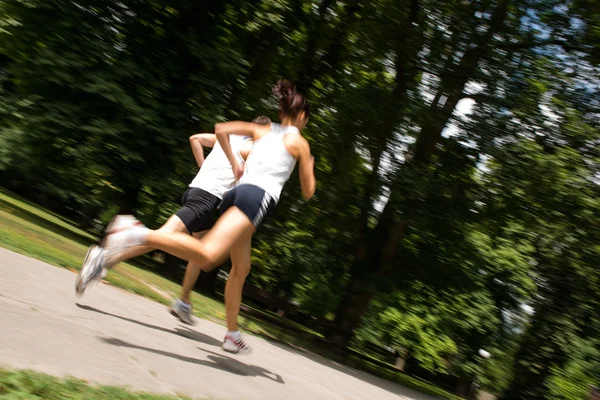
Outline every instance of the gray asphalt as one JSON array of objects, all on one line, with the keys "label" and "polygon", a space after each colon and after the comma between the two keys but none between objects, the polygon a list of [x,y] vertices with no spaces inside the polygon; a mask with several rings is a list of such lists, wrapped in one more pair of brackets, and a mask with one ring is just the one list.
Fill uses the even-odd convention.
[{"label": "gray asphalt", "polygon": [[380,400],[397,399],[425,400],[434,398],[365,373],[338,364],[318,356],[254,337],[247,337],[255,348],[255,352],[247,356],[235,356],[224,352],[219,348],[225,327],[201,319],[196,326],[190,327],[177,322],[162,305],[102,283],[88,290],[83,298],[76,298],[74,291],[75,275],[71,272],[0,248],[0,366],[32,369],[58,376],[70,375],[97,383],[127,386],[134,389],[167,394],[183,394],[196,398],[249,400],[376,399]]}]

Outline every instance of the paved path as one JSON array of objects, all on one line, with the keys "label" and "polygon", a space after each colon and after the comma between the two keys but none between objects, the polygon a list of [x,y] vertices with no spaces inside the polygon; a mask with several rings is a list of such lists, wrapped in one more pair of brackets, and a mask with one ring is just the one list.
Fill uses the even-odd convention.
[{"label": "paved path", "polygon": [[75,275],[68,271],[0,248],[0,365],[33,369],[55,375],[71,375],[102,384],[125,385],[136,389],[167,394],[184,394],[197,398],[248,400],[295,399],[305,400],[322,399],[334,400],[349,399],[414,399],[424,400],[433,398],[367,374],[351,369],[314,355],[252,337],[255,353],[248,356],[233,356],[221,351],[219,347],[224,331],[222,326],[202,319],[192,329],[177,322],[162,305],[104,284],[92,287],[81,300],[74,295]]}]

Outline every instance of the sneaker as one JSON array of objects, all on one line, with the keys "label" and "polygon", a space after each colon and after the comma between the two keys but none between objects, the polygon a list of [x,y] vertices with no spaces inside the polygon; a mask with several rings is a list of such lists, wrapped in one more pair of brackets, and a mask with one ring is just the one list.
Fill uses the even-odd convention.
[{"label": "sneaker", "polygon": [[136,228],[145,228],[142,223],[130,215],[117,215],[108,226],[104,240],[104,247],[106,251],[106,259],[103,267],[107,267],[115,257],[127,249],[128,247],[140,244],[132,233]]},{"label": "sneaker", "polygon": [[84,259],[82,267],[76,279],[76,294],[81,297],[90,283],[101,279],[103,271],[102,266],[105,254],[105,250],[98,246],[93,245],[90,246]]},{"label": "sneaker", "polygon": [[236,354],[245,355],[249,354],[253,352],[253,348],[248,344],[244,341],[241,335],[236,339],[233,335],[227,334],[221,347],[225,351]]},{"label": "sneaker", "polygon": [[116,215],[111,221],[108,226],[105,233],[105,239],[109,236],[123,231],[132,227],[140,224],[133,215]]},{"label": "sneaker", "polygon": [[188,304],[179,299],[172,302],[170,309],[170,313],[181,320],[184,324],[194,325],[196,324],[192,318],[191,305]]}]

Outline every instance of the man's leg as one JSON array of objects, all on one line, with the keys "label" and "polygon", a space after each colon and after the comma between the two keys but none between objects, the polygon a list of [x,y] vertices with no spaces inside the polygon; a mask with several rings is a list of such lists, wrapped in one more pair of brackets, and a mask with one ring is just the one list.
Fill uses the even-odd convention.
[{"label": "man's leg", "polygon": [[[190,304],[190,294],[194,287],[196,283],[199,276],[201,270],[201,266],[193,263],[189,262],[186,267],[184,278],[182,284],[182,293],[180,298],[184,303]],[[195,238],[199,239],[205,235],[209,231],[203,231],[192,234]]]},{"label": "man's leg", "polygon": [[[188,262],[182,284],[182,293],[180,299],[173,301],[171,308],[171,313],[177,317],[183,322],[191,325],[195,324],[192,318],[192,308],[190,299],[190,295],[195,286],[201,271],[201,265],[193,262]],[[199,239],[203,237],[208,231],[193,233],[194,238]],[[219,261],[219,265],[225,262],[226,258],[225,256]]]},{"label": "man's leg", "polygon": [[[202,265],[192,262],[188,262],[182,284],[182,293],[180,299],[189,305],[190,301],[190,295],[199,277],[200,273],[202,269]],[[194,233],[193,236],[197,239],[201,238],[209,231],[201,231],[203,232]],[[219,259],[216,265],[222,265],[227,259],[227,255],[225,255]]]}]

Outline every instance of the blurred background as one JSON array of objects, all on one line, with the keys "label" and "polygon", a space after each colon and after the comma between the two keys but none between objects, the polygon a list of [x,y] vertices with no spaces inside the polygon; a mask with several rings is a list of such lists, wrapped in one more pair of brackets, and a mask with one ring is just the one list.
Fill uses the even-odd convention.
[{"label": "blurred background", "polygon": [[[317,193],[311,202],[302,202],[295,173],[274,215],[265,222],[254,239],[253,265],[245,299],[283,329],[302,325],[293,333],[335,358],[388,375],[405,374],[426,380],[458,396],[473,397],[476,388],[504,399],[587,399],[600,378],[600,2],[593,0],[497,0],[463,1],[397,0],[357,1],[124,0],[118,1],[4,0],[0,2],[0,185],[4,188],[1,211],[15,206],[6,198],[18,198],[30,205],[29,217],[42,208],[96,236],[116,212],[131,212],[155,229],[178,209],[181,195],[197,171],[188,140],[192,133],[213,131],[215,122],[266,115],[277,121],[276,104],[270,89],[279,78],[291,79],[308,93],[313,115],[305,132],[316,158]],[[181,272],[180,261],[155,257],[146,268],[178,279]],[[17,223],[4,217],[0,245],[18,247],[11,231]],[[217,297],[221,286],[204,277],[205,289]]]}]

